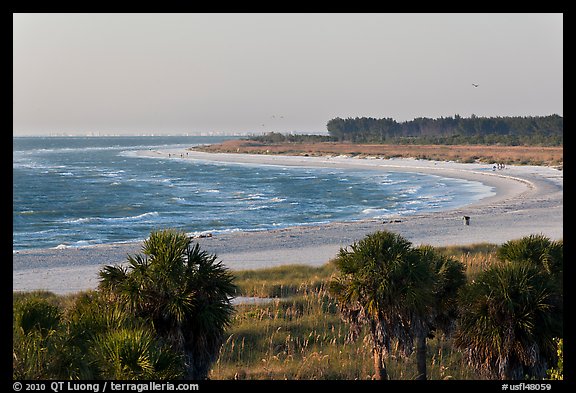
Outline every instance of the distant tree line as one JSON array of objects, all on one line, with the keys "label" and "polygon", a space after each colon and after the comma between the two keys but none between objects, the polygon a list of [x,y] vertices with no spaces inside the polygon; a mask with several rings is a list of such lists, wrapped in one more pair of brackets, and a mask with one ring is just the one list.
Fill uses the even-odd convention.
[{"label": "distant tree line", "polygon": [[324,135],[304,134],[284,134],[276,132],[270,132],[265,134],[254,136],[252,136],[248,139],[255,141],[266,143],[304,143],[325,142],[336,141],[337,139],[331,136]]},{"label": "distant tree line", "polygon": [[327,128],[329,134],[334,140],[361,143],[439,144],[491,144],[520,145],[535,145],[558,146],[563,144],[563,117],[555,114],[550,116],[506,117],[480,117],[473,115],[469,118],[464,118],[457,115],[453,117],[443,117],[436,119],[422,117],[403,122],[398,122],[391,118],[383,118],[379,119],[369,117],[343,118],[335,118],[328,121]]}]

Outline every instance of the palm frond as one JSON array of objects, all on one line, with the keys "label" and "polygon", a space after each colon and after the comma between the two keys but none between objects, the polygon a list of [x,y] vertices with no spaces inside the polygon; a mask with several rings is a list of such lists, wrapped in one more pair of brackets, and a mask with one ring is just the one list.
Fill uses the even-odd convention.
[{"label": "palm frond", "polygon": [[127,276],[127,269],[120,265],[108,265],[103,267],[103,268],[99,273],[100,280],[99,287],[106,290],[113,290],[123,283]]}]

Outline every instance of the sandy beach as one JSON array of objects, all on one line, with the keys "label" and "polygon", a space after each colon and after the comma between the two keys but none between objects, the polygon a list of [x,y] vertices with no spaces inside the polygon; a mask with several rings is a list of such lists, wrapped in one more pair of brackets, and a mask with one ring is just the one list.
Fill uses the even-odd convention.
[{"label": "sandy beach", "polygon": [[[493,169],[491,165],[472,163],[468,164],[410,159],[382,159],[338,157],[314,157],[208,153],[178,149],[166,150],[149,150],[137,152],[139,156],[186,160],[203,160],[250,165],[269,165],[367,169],[373,170],[418,172],[481,182],[493,188],[493,194],[473,204],[448,211],[393,217],[389,219],[334,223],[318,226],[302,226],[266,231],[251,231],[220,234],[197,239],[203,249],[216,254],[232,270],[251,269],[288,264],[322,265],[335,256],[340,248],[348,245],[377,230],[388,230],[397,232],[416,245],[429,244],[433,246],[458,245],[486,242],[498,244],[532,234],[542,234],[554,240],[563,238],[563,171],[554,168],[541,166],[508,166],[504,169]],[[98,281],[98,271],[105,265],[126,262],[126,255],[140,252],[141,243],[120,243],[77,248],[25,250],[13,254],[13,289],[17,291],[46,290],[61,294],[96,288]],[[470,216],[470,225],[464,225],[463,216]]]}]

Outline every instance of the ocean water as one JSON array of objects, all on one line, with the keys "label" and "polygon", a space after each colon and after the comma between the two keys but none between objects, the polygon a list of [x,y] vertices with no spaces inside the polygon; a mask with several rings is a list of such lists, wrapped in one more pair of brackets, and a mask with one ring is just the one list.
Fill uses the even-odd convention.
[{"label": "ocean water", "polygon": [[238,231],[266,230],[297,225],[310,225],[339,221],[351,221],[441,210],[469,204],[491,193],[491,188],[481,183],[416,173],[386,172],[379,170],[244,165],[163,158],[146,158],[133,153],[138,150],[185,147],[221,141],[223,137],[150,136],[142,137],[13,137],[13,249],[81,247],[106,243],[126,242],[145,239],[153,229],[174,228],[183,230],[192,235]]}]

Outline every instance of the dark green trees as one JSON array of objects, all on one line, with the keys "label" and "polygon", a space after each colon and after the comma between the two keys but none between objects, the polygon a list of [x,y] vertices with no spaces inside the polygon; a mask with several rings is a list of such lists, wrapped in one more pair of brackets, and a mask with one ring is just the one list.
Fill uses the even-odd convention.
[{"label": "dark green trees", "polygon": [[150,237],[143,243],[142,254],[128,257],[128,266],[107,266],[100,272],[101,278],[100,289],[109,295],[111,300],[119,302],[125,310],[135,316],[149,321],[157,334],[185,357],[186,371],[186,379],[205,379],[220,347],[225,328],[229,325],[233,310],[230,301],[235,292],[233,277],[221,263],[216,261],[217,257],[200,250],[198,245],[193,246],[190,239],[183,233],[171,230],[164,230],[151,233]]},{"label": "dark green trees", "polygon": [[345,141],[361,143],[413,143],[416,137],[422,143],[446,144],[465,143],[474,143],[489,144],[500,143],[510,145],[524,144],[541,145],[561,145],[563,141],[563,117],[554,114],[549,116],[507,117],[481,117],[473,115],[467,119],[457,115],[453,117],[427,118],[416,118],[410,121],[398,122],[390,118],[372,118],[360,117],[343,119],[338,117],[327,121],[327,129],[331,137],[339,141]]}]

